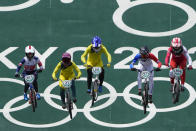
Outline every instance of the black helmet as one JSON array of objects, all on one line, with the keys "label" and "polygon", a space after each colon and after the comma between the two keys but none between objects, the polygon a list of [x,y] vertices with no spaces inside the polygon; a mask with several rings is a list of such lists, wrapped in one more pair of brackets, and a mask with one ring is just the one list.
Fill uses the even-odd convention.
[{"label": "black helmet", "polygon": [[139,52],[141,55],[145,55],[144,56],[149,54],[149,50],[147,46],[143,46],[144,47],[141,47]]}]

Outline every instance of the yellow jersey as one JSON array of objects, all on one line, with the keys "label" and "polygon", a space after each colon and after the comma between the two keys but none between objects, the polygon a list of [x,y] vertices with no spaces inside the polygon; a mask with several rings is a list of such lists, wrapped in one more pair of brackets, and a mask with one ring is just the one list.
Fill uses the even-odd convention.
[{"label": "yellow jersey", "polygon": [[[103,67],[103,63],[101,58],[101,54],[104,53],[107,57],[108,63],[111,63],[111,56],[104,45],[101,45],[100,49],[101,48],[99,52],[97,52],[97,53],[93,51],[92,46],[92,44],[88,46],[86,50],[82,55],[81,57],[81,61],[84,63],[87,63],[87,65],[89,65],[93,67]],[[86,61],[85,57],[87,56],[88,54],[87,62]]]},{"label": "yellow jersey", "polygon": [[[76,70],[77,74],[78,74],[77,77],[80,77],[81,76],[81,72],[80,70],[74,62],[72,61],[70,65],[64,69],[62,67],[62,61],[58,63],[54,70],[52,74],[52,78],[55,80],[57,80],[56,75],[58,71],[58,70],[62,70],[60,72],[59,79],[64,80],[72,80],[75,76],[74,70]],[[59,86],[63,88],[62,83],[63,82],[59,81]]]}]

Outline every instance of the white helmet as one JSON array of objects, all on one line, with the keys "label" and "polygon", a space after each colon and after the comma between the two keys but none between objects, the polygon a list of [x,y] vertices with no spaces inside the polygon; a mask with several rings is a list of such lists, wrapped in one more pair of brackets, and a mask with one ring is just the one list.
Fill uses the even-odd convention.
[{"label": "white helmet", "polygon": [[[29,45],[26,47],[25,48],[25,53],[27,57],[31,59],[34,55],[35,54],[35,50],[33,46]],[[30,54],[32,55],[29,55]]]},{"label": "white helmet", "polygon": [[176,38],[173,38],[171,42],[171,46],[174,48],[180,48],[182,46],[182,42],[180,38],[178,37],[174,37]]}]

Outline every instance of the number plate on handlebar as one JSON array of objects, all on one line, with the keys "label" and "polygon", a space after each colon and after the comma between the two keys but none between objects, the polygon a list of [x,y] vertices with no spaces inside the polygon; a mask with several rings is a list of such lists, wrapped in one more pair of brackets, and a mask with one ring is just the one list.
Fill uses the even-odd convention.
[{"label": "number plate on handlebar", "polygon": [[148,71],[142,71],[141,73],[141,77],[142,79],[146,79],[150,77],[150,72]]},{"label": "number plate on handlebar", "polygon": [[68,88],[70,88],[72,84],[72,81],[70,80],[66,80],[62,81],[62,83],[63,87]]},{"label": "number plate on handlebar", "polygon": [[173,71],[175,76],[179,77],[183,74],[183,70],[179,68],[177,68],[173,69]]},{"label": "number plate on handlebar", "polygon": [[33,82],[35,78],[35,76],[33,75],[27,75],[23,78],[25,78],[25,82],[28,83],[33,83]]},{"label": "number plate on handlebar", "polygon": [[102,69],[101,67],[93,67],[92,69],[92,73],[95,75],[97,75],[101,73]]}]

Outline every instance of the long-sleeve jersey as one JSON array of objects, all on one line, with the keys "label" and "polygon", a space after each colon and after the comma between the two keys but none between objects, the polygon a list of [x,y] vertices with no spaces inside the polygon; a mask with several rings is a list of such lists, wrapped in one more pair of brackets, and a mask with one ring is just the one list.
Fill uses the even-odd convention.
[{"label": "long-sleeve jersey", "polygon": [[167,52],[167,54],[165,60],[165,64],[168,65],[170,58],[170,57],[172,53],[172,58],[171,59],[177,62],[179,62],[185,59],[188,61],[188,65],[192,65],[192,60],[189,54],[188,53],[188,52],[185,46],[183,46],[182,49],[181,53],[180,53],[177,55],[172,49],[172,47],[169,48]]},{"label": "long-sleeve jersey", "polygon": [[97,53],[93,51],[92,46],[92,44],[88,46],[86,50],[82,55],[81,57],[81,61],[84,63],[86,63],[86,61],[85,57],[88,55],[87,61],[87,65],[89,65],[93,67],[97,66],[98,67],[103,67],[103,63],[101,58],[101,54],[103,53],[107,56],[108,62],[109,63],[111,63],[111,56],[107,50],[104,45],[101,45],[101,50],[98,52]]},{"label": "long-sleeve jersey", "polygon": [[146,67],[154,65],[152,63],[152,59],[154,61],[158,64],[158,68],[160,68],[162,64],[161,63],[156,56],[155,56],[151,53],[150,52],[147,58],[142,58],[141,54],[137,54],[134,58],[131,64],[133,65],[135,63],[139,60],[139,63],[145,67]]},{"label": "long-sleeve jersey", "polygon": [[68,67],[64,68],[62,68],[62,61],[58,63],[54,70],[52,74],[53,79],[56,79],[56,75],[58,71],[59,70],[60,70],[60,74],[59,78],[62,80],[72,80],[75,76],[74,70],[76,70],[76,71],[78,75],[76,76],[80,77],[81,76],[81,72],[79,68],[77,66],[73,61],[71,63]]},{"label": "long-sleeve jersey", "polygon": [[31,59],[30,60],[25,56],[20,62],[17,67],[16,71],[19,72],[23,64],[24,66],[24,71],[31,72],[31,71],[35,71],[36,69],[37,63],[40,68],[40,69],[44,69],[43,68],[42,64],[38,57],[35,56]]}]

